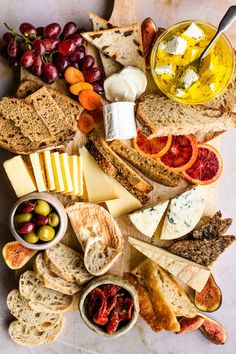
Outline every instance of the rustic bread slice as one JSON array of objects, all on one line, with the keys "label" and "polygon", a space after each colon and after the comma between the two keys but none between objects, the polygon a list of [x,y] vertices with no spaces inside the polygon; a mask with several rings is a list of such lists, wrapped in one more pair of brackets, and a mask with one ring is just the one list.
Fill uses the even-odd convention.
[{"label": "rustic bread slice", "polygon": [[148,135],[159,136],[165,136],[169,134],[177,135],[205,133],[222,131],[236,126],[236,114],[231,112],[226,112],[197,105],[194,106],[181,104],[166,97],[161,97],[157,95],[143,95],[140,99],[137,106],[137,118],[144,126],[145,131]]},{"label": "rustic bread slice", "polygon": [[168,251],[197,263],[204,266],[210,266],[224,251],[228,247],[236,240],[236,236],[220,236],[212,239],[206,240],[207,239],[201,240],[183,240],[174,242],[168,249]]},{"label": "rustic bread slice", "polygon": [[[106,77],[108,77],[115,73],[119,72],[122,68],[122,65],[116,61],[112,59],[100,51],[99,52],[103,67]],[[107,20],[105,20],[94,13],[89,12],[89,17],[92,23],[94,32],[102,30],[104,30],[115,27],[116,26],[111,25]]]},{"label": "rustic bread slice", "polygon": [[70,307],[72,303],[73,297],[63,294],[62,294],[57,291],[46,288],[41,280],[37,278],[36,274],[31,271],[27,271],[21,275],[19,282],[19,289],[20,293],[25,299],[29,301],[29,306],[34,310],[38,308],[40,312],[43,310],[47,312],[52,312],[54,313],[59,312],[63,312],[67,311]]},{"label": "rustic bread slice", "polygon": [[74,282],[75,281],[78,285],[83,284],[90,280],[93,276],[87,271],[84,264],[83,255],[67,246],[60,243],[45,251],[44,255],[44,259],[50,270],[59,276],[66,280],[70,282]]},{"label": "rustic bread slice", "polygon": [[54,273],[50,271],[45,262],[43,257],[43,253],[39,253],[35,259],[34,264],[34,270],[35,272],[43,282],[45,287],[50,289],[55,290],[63,294],[69,295],[73,295],[78,292],[81,288],[74,282],[69,282],[62,278],[58,276]]},{"label": "rustic bread slice", "polygon": [[152,180],[156,182],[170,187],[174,187],[178,185],[183,179],[181,175],[168,169],[162,165],[158,163],[158,161],[148,156],[143,155],[136,150],[119,140],[115,140],[109,145],[116,153],[142,172],[145,175]]},{"label": "rustic bread slice", "polygon": [[145,60],[143,54],[142,37],[141,32],[141,28],[139,24],[134,24],[129,26],[112,28],[110,29],[92,32],[88,32],[82,33],[83,38],[99,49],[101,51],[124,66],[135,66],[139,68],[144,71],[146,70]]},{"label": "rustic bread slice", "polygon": [[31,80],[25,80],[27,81],[22,81],[17,88],[16,93],[16,97],[22,99],[24,99],[31,94],[38,90],[42,87],[43,83],[41,84],[35,81]]},{"label": "rustic bread slice", "polygon": [[20,345],[29,346],[34,346],[47,343],[51,343],[55,341],[61,333],[63,329],[64,321],[62,318],[59,323],[53,328],[45,331],[40,331],[34,326],[30,324],[24,324],[18,321],[14,321],[10,324],[9,329],[9,334],[12,340],[16,343]]},{"label": "rustic bread slice", "polygon": [[49,312],[36,312],[31,309],[29,305],[27,300],[21,296],[19,290],[15,289],[8,294],[7,299],[7,304],[8,308],[13,316],[20,322],[25,324],[29,324],[36,327],[40,331],[47,330],[53,328],[61,321],[62,315],[58,313],[53,314]]},{"label": "rustic bread slice", "polygon": [[38,115],[33,106],[32,106],[23,100],[15,98],[5,97],[0,100],[0,114],[4,119],[13,121],[16,126],[19,127],[23,135],[31,141],[44,141],[53,137],[49,130],[43,118]]}]

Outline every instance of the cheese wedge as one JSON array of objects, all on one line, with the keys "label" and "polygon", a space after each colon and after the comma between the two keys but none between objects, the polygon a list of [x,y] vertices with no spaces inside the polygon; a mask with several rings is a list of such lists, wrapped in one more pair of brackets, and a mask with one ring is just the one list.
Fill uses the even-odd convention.
[{"label": "cheese wedge", "polygon": [[114,200],[106,201],[106,205],[110,213],[113,217],[118,217],[122,215],[127,214],[133,211],[141,208],[142,206],[141,202],[128,192],[114,177],[109,176],[110,181],[116,192],[120,197],[119,198]]},{"label": "cheese wedge", "polygon": [[119,196],[116,191],[114,187],[110,181],[109,176],[107,176],[97,164],[93,157],[89,153],[85,147],[81,147],[79,150],[84,163],[84,174],[85,182],[87,190],[89,202],[97,203],[106,201],[118,198]]},{"label": "cheese wedge", "polygon": [[167,200],[149,208],[145,208],[131,214],[129,216],[130,219],[133,224],[141,233],[150,238],[153,236],[169,203],[169,200]]},{"label": "cheese wedge", "polygon": [[54,190],[55,190],[56,186],[55,187],[55,182],[53,173],[53,169],[52,164],[51,155],[50,151],[47,150],[43,152],[44,163],[45,169],[46,179],[47,185],[47,189],[51,191]]},{"label": "cheese wedge", "polygon": [[200,265],[183,258],[175,255],[169,252],[164,249],[147,243],[131,237],[129,237],[128,242],[135,248],[156,263],[173,275],[195,290],[201,292],[205,285],[211,272],[209,268]]},{"label": "cheese wedge", "polygon": [[29,193],[31,193],[37,190],[35,179],[32,172],[28,166],[26,165],[21,156],[16,156],[4,162],[3,165],[4,168],[17,197],[20,197]]},{"label": "cheese wedge", "polygon": [[61,153],[63,154],[59,154],[61,168],[63,181],[64,183],[64,193],[71,193],[73,189],[73,185],[70,171],[68,155],[67,153]]},{"label": "cheese wedge", "polygon": [[51,155],[52,162],[53,172],[55,183],[56,188],[55,191],[58,192],[64,192],[65,189],[64,184],[61,167],[60,163],[60,159],[59,154],[58,152],[53,152]]},{"label": "cheese wedge", "polygon": [[68,156],[68,160],[70,172],[71,177],[73,186],[73,190],[69,193],[67,194],[72,195],[78,195],[79,191],[78,175],[79,175],[78,163],[78,159],[76,155],[71,155],[73,156]]},{"label": "cheese wedge", "polygon": [[79,156],[77,157],[78,161],[78,191],[77,195],[79,196],[83,196],[84,192],[84,186],[83,169],[83,160],[82,156]]},{"label": "cheese wedge", "polygon": [[44,170],[44,164],[43,157],[38,153],[33,153],[29,155],[35,178],[38,191],[39,192],[43,192],[47,191],[46,178],[46,176]]},{"label": "cheese wedge", "polygon": [[170,240],[178,238],[192,231],[199,221],[203,213],[205,204],[204,198],[202,192],[201,187],[195,187],[180,195],[172,199],[171,199],[164,222],[160,238],[164,240]]}]

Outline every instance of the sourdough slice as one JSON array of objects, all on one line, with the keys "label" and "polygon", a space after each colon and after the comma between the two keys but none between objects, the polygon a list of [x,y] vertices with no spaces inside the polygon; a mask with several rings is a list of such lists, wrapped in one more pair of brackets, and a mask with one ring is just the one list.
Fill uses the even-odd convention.
[{"label": "sourdough slice", "polygon": [[69,295],[73,295],[78,292],[81,288],[75,283],[73,282],[69,282],[62,278],[58,276],[54,273],[50,271],[50,270],[47,266],[43,258],[43,253],[40,253],[35,259],[34,266],[34,270],[35,272],[43,282],[45,287],[50,289],[55,290],[63,294]]},{"label": "sourdough slice", "polygon": [[54,100],[46,88],[47,87],[43,87],[38,90],[32,94],[26,97],[26,102],[32,104],[39,115],[43,118],[47,125],[49,130],[52,135],[57,137],[63,142],[67,136],[71,134],[71,127],[69,122],[63,112],[58,105]]},{"label": "sourdough slice", "polygon": [[[119,72],[122,68],[122,65],[116,61],[112,59],[100,51],[101,52],[99,52],[103,67],[106,77],[108,77],[115,73]],[[92,23],[93,27],[93,31],[96,32],[102,30],[104,30],[115,27],[116,26],[114,26],[104,19],[98,16],[94,13],[89,13],[89,17]]]},{"label": "sourdough slice", "polygon": [[29,324],[36,327],[40,331],[47,330],[53,328],[61,321],[62,315],[57,313],[54,314],[49,312],[36,312],[31,309],[29,305],[27,300],[21,296],[19,290],[15,289],[8,294],[7,299],[7,304],[8,308],[13,316],[21,323],[25,324]]},{"label": "sourdough slice", "polygon": [[44,255],[44,259],[46,263],[51,271],[69,282],[75,282],[79,285],[83,284],[90,280],[93,276],[87,271],[84,264],[83,255],[67,246],[60,243],[45,251]]},{"label": "sourdough slice", "polygon": [[166,136],[170,134],[177,135],[194,134],[223,131],[236,126],[236,114],[231,112],[224,112],[219,110],[207,108],[199,105],[194,106],[181,104],[166,97],[161,97],[157,95],[143,95],[140,99],[137,106],[137,117],[140,123],[144,125],[145,134],[155,136]]},{"label": "sourdough slice", "polygon": [[46,124],[42,117],[39,116],[35,110],[34,107],[27,103],[23,100],[15,98],[5,97],[0,100],[0,114],[4,119],[13,121],[16,126],[21,130],[22,134],[26,137],[31,141],[35,141],[37,142],[47,140],[53,137],[51,133],[50,133]]},{"label": "sourdough slice", "polygon": [[112,28],[110,29],[92,32],[88,32],[82,33],[83,38],[90,43],[96,47],[106,55],[115,60],[124,66],[135,66],[139,68],[144,71],[146,70],[145,60],[143,54],[142,37],[141,32],[141,28],[139,24],[134,24],[129,26]]},{"label": "sourdough slice", "polygon": [[236,240],[236,236],[221,236],[208,240],[185,240],[174,242],[168,249],[168,251],[197,263],[204,266],[210,266],[224,251],[228,247]]},{"label": "sourdough slice", "polygon": [[20,293],[25,299],[29,301],[29,306],[34,310],[38,308],[40,311],[53,312],[63,312],[67,311],[70,307],[72,303],[73,297],[63,294],[62,294],[57,291],[46,288],[41,280],[37,278],[36,274],[31,271],[27,271],[21,275],[19,282],[19,289]]},{"label": "sourdough slice", "polygon": [[173,187],[177,186],[183,179],[181,175],[175,172],[170,170],[158,163],[158,161],[148,156],[142,155],[136,150],[119,140],[116,140],[111,143],[110,148],[112,148],[116,153],[142,172],[145,175],[152,180],[158,183],[162,184],[166,186]]},{"label": "sourdough slice", "polygon": [[10,324],[9,329],[9,334],[12,340],[16,343],[20,345],[29,346],[36,346],[41,344],[50,343],[54,342],[62,332],[64,323],[64,320],[61,319],[59,323],[53,328],[45,331],[39,331],[35,326],[28,324],[24,324],[18,321],[14,321]]}]

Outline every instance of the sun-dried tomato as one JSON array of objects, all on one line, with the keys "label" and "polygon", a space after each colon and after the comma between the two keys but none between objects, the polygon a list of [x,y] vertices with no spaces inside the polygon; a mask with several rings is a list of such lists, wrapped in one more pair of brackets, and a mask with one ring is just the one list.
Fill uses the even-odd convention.
[{"label": "sun-dried tomato", "polygon": [[117,303],[117,295],[119,294],[116,294],[116,295],[112,297],[110,296],[107,300],[107,309],[106,311],[108,317],[109,315],[113,309],[113,307],[114,309]]},{"label": "sun-dried tomato", "polygon": [[121,289],[120,286],[119,286],[112,284],[102,284],[104,285],[100,285],[99,287],[105,294],[107,298],[113,296],[115,296],[120,289]]},{"label": "sun-dried tomato", "polygon": [[88,314],[90,317],[94,317],[98,312],[102,313],[106,310],[107,304],[107,299],[104,293],[101,289],[97,288],[95,288],[90,292],[86,298],[85,302],[85,306]]},{"label": "sun-dried tomato", "polygon": [[118,312],[119,320],[122,321],[126,321],[130,319],[132,314],[132,309],[134,305],[134,300],[128,297],[127,298],[119,297],[117,301],[116,310]]},{"label": "sun-dried tomato", "polygon": [[111,313],[109,317],[109,321],[107,325],[106,331],[108,334],[112,334],[115,333],[119,325],[120,320],[119,319],[119,315],[117,311],[116,312],[116,308],[114,308]]}]

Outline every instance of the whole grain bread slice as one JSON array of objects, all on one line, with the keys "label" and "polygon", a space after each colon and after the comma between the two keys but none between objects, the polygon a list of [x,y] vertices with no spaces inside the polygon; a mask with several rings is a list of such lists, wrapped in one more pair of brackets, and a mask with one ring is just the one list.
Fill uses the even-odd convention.
[{"label": "whole grain bread slice", "polygon": [[[116,61],[112,59],[100,51],[101,52],[99,52],[103,67],[106,77],[108,77],[113,74],[118,72],[122,69],[122,65]],[[89,17],[92,23],[93,27],[93,31],[95,32],[108,29],[115,27],[110,23],[106,20],[100,17],[97,14],[89,12]]]},{"label": "whole grain bread slice", "polygon": [[118,27],[105,30],[90,32],[86,32],[82,33],[83,38],[90,43],[96,47],[106,55],[115,60],[124,66],[135,66],[139,68],[144,71],[146,70],[145,59],[144,60],[142,41],[141,28],[139,24],[135,24],[123,27]]},{"label": "whole grain bread slice", "polygon": [[136,150],[119,140],[115,140],[109,145],[119,156],[123,158],[134,166],[150,179],[156,182],[170,187],[174,187],[178,185],[182,179],[181,175],[161,165],[154,159],[148,156],[143,155]]},{"label": "whole grain bread slice", "polygon": [[32,105],[24,101],[25,100],[9,97],[5,97],[0,100],[0,114],[4,119],[13,121],[16,127],[20,128],[22,134],[26,137],[31,141],[45,141],[51,139],[53,135],[52,135],[47,126],[44,120],[36,111]]},{"label": "whole grain bread slice", "polygon": [[195,105],[195,106],[181,104],[168,98],[150,94],[151,95],[143,95],[139,100],[137,107],[137,118],[144,127],[144,130],[147,135],[158,136],[165,136],[171,134],[176,135],[195,134],[213,132],[218,132],[232,128],[236,126],[236,114],[231,112],[227,112]]}]

